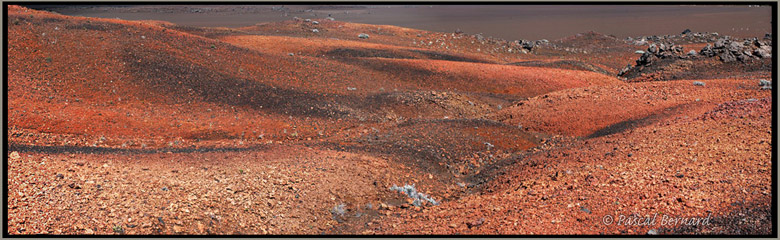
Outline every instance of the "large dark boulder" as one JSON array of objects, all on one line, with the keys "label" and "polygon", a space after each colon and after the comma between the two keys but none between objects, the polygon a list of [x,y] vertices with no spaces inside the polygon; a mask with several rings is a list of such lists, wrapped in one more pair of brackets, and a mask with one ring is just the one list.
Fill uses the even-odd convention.
[{"label": "large dark boulder", "polygon": [[727,47],[728,50],[735,54],[737,54],[742,51],[743,45],[737,42],[730,42]]},{"label": "large dark boulder", "polygon": [[715,51],[714,51],[712,46],[709,44],[708,43],[705,47],[700,50],[700,55],[708,57],[712,57],[716,55]]},{"label": "large dark boulder", "polygon": [[723,51],[725,52],[720,53],[719,57],[722,62],[727,63],[737,61],[737,59],[735,55],[728,51]]},{"label": "large dark boulder", "polygon": [[523,48],[530,51],[530,50],[534,50],[533,49],[536,45],[533,41],[523,40],[518,40],[517,43]]},{"label": "large dark boulder", "polygon": [[647,52],[654,54],[659,52],[659,48],[658,47],[656,44],[652,44],[648,47]]},{"label": "large dark boulder", "polygon": [[725,48],[729,41],[725,38],[719,38],[714,44],[714,48],[717,49]]},{"label": "large dark boulder", "polygon": [[638,66],[642,66],[647,65],[651,63],[657,59],[657,57],[649,52],[645,52],[645,53],[641,55],[639,59],[636,61],[637,65]]},{"label": "large dark boulder", "polygon": [[771,46],[763,46],[754,50],[753,55],[757,56],[761,58],[770,58],[772,57],[771,52]]},{"label": "large dark boulder", "polygon": [[618,74],[618,76],[621,76],[625,74],[632,69],[632,67],[629,63],[626,67],[621,70]]}]

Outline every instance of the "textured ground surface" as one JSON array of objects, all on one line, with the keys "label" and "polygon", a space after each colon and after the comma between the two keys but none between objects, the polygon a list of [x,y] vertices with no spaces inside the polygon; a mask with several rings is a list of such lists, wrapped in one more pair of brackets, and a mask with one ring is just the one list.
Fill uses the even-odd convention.
[{"label": "textured ground surface", "polygon": [[[758,79],[770,76],[769,60],[712,64],[704,59],[689,65],[699,76],[680,79],[680,69],[659,68],[639,82],[621,80],[616,73],[639,56],[633,52],[645,48],[593,31],[549,42],[528,52],[515,42],[466,34],[433,32],[391,26],[360,24],[323,19],[282,21],[237,28],[196,28],[159,21],[133,21],[65,16],[11,5],[8,10],[8,157],[8,234],[649,234],[771,234],[772,91],[760,88]],[[656,224],[636,226],[604,222],[605,216],[658,215]],[[409,185],[437,201],[417,203],[390,187]],[[662,218],[711,217],[707,225],[661,224]]]}]

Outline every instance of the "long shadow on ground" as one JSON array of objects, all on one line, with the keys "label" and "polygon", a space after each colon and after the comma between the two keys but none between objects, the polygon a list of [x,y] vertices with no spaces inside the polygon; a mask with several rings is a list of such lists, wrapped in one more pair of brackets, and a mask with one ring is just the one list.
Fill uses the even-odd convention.
[{"label": "long shadow on ground", "polygon": [[41,146],[17,144],[12,143],[7,146],[8,151],[29,152],[53,154],[71,153],[102,154],[142,154],[165,153],[169,152],[174,153],[191,153],[214,152],[239,152],[244,151],[265,149],[267,147],[261,146],[257,146],[241,148],[227,147],[210,147],[188,148],[168,148],[146,149],[137,149],[115,148],[102,147],[80,146]]}]

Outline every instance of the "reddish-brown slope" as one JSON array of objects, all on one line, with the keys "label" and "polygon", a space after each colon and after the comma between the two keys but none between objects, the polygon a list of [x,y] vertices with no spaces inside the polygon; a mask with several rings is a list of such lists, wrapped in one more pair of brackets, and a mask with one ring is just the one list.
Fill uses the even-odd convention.
[{"label": "reddish-brown slope", "polygon": [[[384,45],[363,45],[350,41],[329,42],[316,50],[335,56],[288,56],[283,52],[268,50],[266,37],[253,37],[260,42],[241,43],[246,48],[166,28],[166,24],[62,16],[14,7],[9,10],[9,104],[10,125],[40,132],[75,134],[87,133],[97,139],[101,136],[127,136],[145,139],[155,138],[216,139],[225,138],[254,139],[262,133],[273,139],[289,138],[290,132],[302,137],[314,137],[324,126],[300,118],[304,116],[334,118],[372,118],[376,113],[369,109],[361,109],[361,97],[398,90],[435,89],[468,89],[474,92],[509,94],[524,97],[567,88],[616,82],[608,77],[586,72],[437,60],[417,60],[353,57],[333,53],[333,47],[340,44],[351,48],[398,49]],[[280,41],[281,49],[308,46]],[[431,58],[432,54],[404,49],[409,54]],[[306,129],[295,130],[296,126],[305,125]],[[222,113],[232,113],[237,116],[228,117]],[[390,39],[392,34],[383,36]]]},{"label": "reddish-brown slope", "polygon": [[553,47],[539,49],[538,54],[550,57],[558,56],[591,64],[608,71],[611,75],[616,76],[618,72],[628,64],[633,64],[636,59],[639,55],[634,52],[637,50],[645,50],[646,46],[640,46],[630,45],[616,37],[591,31],[552,41]]},{"label": "reddish-brown slope", "polygon": [[[683,117],[622,133],[586,140],[565,140],[546,145],[541,150],[521,157],[499,177],[486,185],[482,192],[419,211],[407,211],[380,221],[380,225],[369,229],[374,233],[442,234],[647,234],[651,229],[661,234],[690,233],[713,234],[769,234],[771,230],[770,210],[771,190],[771,96],[762,99],[726,102],[709,112],[687,114]],[[668,218],[711,216],[710,224],[697,226],[663,223],[664,216]],[[633,214],[648,217],[658,214],[657,220],[652,224],[633,226],[618,223],[618,219]],[[612,222],[604,222],[609,214]]]},{"label": "reddish-brown slope", "polygon": [[[230,117],[259,117],[257,112],[249,113],[218,101],[212,101],[196,94],[206,90],[196,88],[214,86],[201,83],[224,79],[196,79],[210,76],[186,76],[193,72],[214,76],[216,72],[208,68],[220,68],[227,72],[239,70],[214,63],[242,51],[234,47],[216,41],[141,23],[124,21],[67,17],[13,7],[9,9],[9,125],[45,132],[116,136],[127,135],[150,138],[160,136],[165,137],[186,136],[201,129],[220,129],[230,135],[238,136],[238,129],[273,132],[287,125],[281,116],[262,117],[268,121],[246,122],[236,128]],[[212,112],[230,112],[239,113],[229,117],[222,114],[203,115]],[[261,63],[267,61],[254,54],[254,63]],[[182,80],[201,81],[200,85]],[[245,51],[242,57],[253,56]]]},{"label": "reddish-brown slope", "polygon": [[502,93],[526,97],[562,89],[592,85],[615,84],[621,82],[614,78],[593,72],[531,67],[525,67],[485,63],[484,55],[465,54],[451,55],[441,54],[431,56],[425,49],[392,46],[358,41],[314,38],[308,39],[272,36],[234,36],[222,38],[226,41],[260,51],[270,52],[303,54],[329,61],[333,59],[352,65],[362,67],[365,72],[372,73],[371,84],[380,84],[384,82],[400,82],[424,89],[457,89],[475,92]]},{"label": "reddish-brown slope", "polygon": [[[288,21],[267,23],[237,29],[252,34],[303,37],[309,39],[336,39],[375,43],[405,47],[412,47],[425,49],[442,53],[456,54],[479,55],[492,61],[501,62],[510,62],[520,58],[532,58],[533,55],[519,53],[520,46],[506,41],[494,41],[478,40],[476,36],[452,33],[433,32],[387,25],[375,25],[334,21],[323,19],[312,19],[310,23],[301,19]],[[362,33],[369,34],[369,39],[361,39],[357,36]],[[319,33],[314,33],[312,29],[317,29]],[[320,24],[312,24],[315,20]]]},{"label": "reddish-brown slope", "polygon": [[705,86],[696,86],[690,81],[681,80],[665,82],[653,82],[570,89],[537,96],[526,101],[522,101],[511,107],[497,113],[493,118],[515,126],[520,125],[532,131],[581,137],[601,135],[628,129],[633,125],[640,126],[670,116],[675,116],[681,113],[700,113],[722,102],[726,101],[769,96],[771,91],[761,91],[756,80],[707,80]]}]

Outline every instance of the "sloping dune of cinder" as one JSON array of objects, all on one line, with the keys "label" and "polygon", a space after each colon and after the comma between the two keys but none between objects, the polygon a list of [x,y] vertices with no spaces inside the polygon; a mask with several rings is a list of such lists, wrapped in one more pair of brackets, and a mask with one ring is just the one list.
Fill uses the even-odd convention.
[{"label": "sloping dune of cinder", "polygon": [[[771,83],[758,77],[771,75],[768,56],[739,56],[748,62],[723,62],[715,57],[674,56],[663,61],[691,63],[692,73],[718,73],[690,78],[656,62],[636,73],[644,82],[616,77],[625,64],[636,62],[636,51],[645,47],[592,31],[549,42],[516,42],[474,34],[434,32],[393,26],[352,23],[325,19],[296,19],[235,28],[200,28],[153,20],[135,21],[67,16],[8,5],[7,180],[9,234],[127,235],[144,234],[607,234],[762,234],[770,232],[772,103]],[[603,223],[604,217],[635,213],[682,217],[712,216],[712,226],[629,226]],[[769,39],[744,41],[754,47],[768,48]]]},{"label": "sloping dune of cinder", "polygon": [[[528,97],[560,89],[617,82],[613,78],[589,72],[497,65],[473,56],[431,54],[429,50],[347,40],[262,36],[232,36],[220,41],[169,29],[152,23],[70,17],[11,7],[9,15],[9,68],[11,104],[11,125],[43,132],[77,134],[87,131],[94,135],[126,135],[145,138],[220,135],[231,138],[263,132],[275,137],[279,129],[290,124],[284,117],[291,116],[297,120],[307,116],[325,118],[349,118],[350,114],[379,114],[361,106],[361,99],[369,95],[392,91],[439,89]],[[57,107],[58,111],[27,115],[20,111],[36,108],[35,102]],[[236,113],[239,119],[229,119],[218,113]],[[252,118],[268,119],[268,121],[239,121]],[[95,121],[108,122],[102,125],[88,124]]]}]

